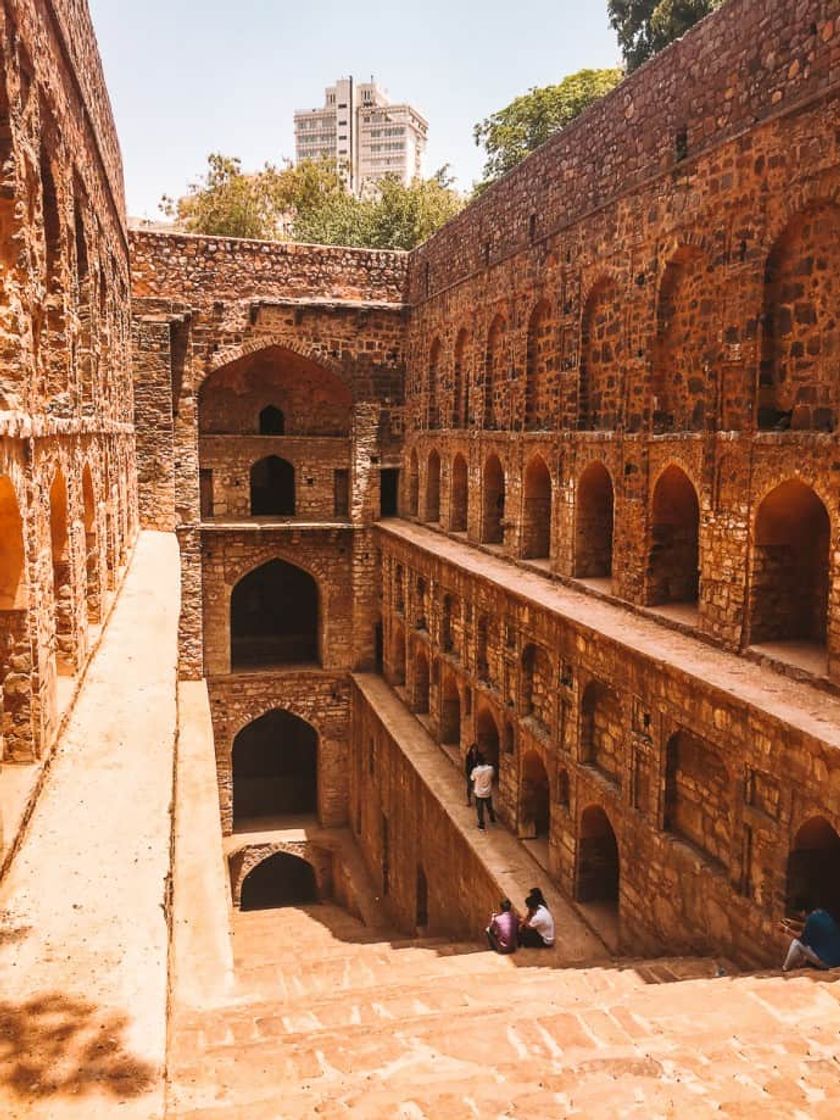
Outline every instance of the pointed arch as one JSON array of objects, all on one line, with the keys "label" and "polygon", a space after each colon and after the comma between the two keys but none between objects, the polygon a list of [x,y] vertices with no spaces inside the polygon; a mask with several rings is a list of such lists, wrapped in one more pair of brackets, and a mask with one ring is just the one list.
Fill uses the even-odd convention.
[{"label": "pointed arch", "polygon": [[574,575],[578,578],[608,578],[612,577],[613,555],[614,493],[612,478],[604,463],[597,461],[589,464],[580,477],[577,489],[575,531]]},{"label": "pointed arch", "polygon": [[503,315],[497,314],[492,321],[488,332],[485,359],[485,371],[483,427],[488,430],[501,430],[507,426],[506,404],[507,400],[506,376],[508,371],[507,336],[507,322]]},{"label": "pointed arch", "polygon": [[657,306],[657,329],[653,363],[653,398],[651,411],[654,431],[699,431],[705,428],[711,371],[714,367],[714,322],[711,315],[713,300],[709,261],[696,245],[682,245],[666,264],[660,283]]},{"label": "pointed arch", "polygon": [[278,707],[269,710],[239,730],[232,744],[231,763],[233,782],[233,830],[253,830],[268,819],[287,814],[315,814],[318,808],[318,733],[310,723],[289,711]]},{"label": "pointed arch", "polygon": [[469,426],[469,404],[471,371],[469,367],[469,333],[466,328],[461,328],[456,338],[453,357],[453,393],[452,428],[459,429]]},{"label": "pointed arch", "polygon": [[101,602],[100,561],[98,540],[97,503],[92,473],[89,464],[85,464],[82,476],[83,506],[83,516],[85,536],[86,570],[86,593],[88,622],[95,623],[100,620]]},{"label": "pointed arch", "polygon": [[230,601],[231,665],[232,671],[293,663],[319,662],[320,627],[319,592],[315,579],[301,568],[278,558],[265,562],[242,577],[233,589]]},{"label": "pointed arch", "polygon": [[553,388],[552,380],[555,368],[555,333],[551,307],[547,300],[541,300],[533,310],[528,323],[526,369],[525,408],[525,428],[530,431],[551,429],[551,403]]},{"label": "pointed arch", "polygon": [[419,513],[419,463],[416,450],[412,449],[409,456],[409,462],[407,482],[408,497],[408,512],[410,516],[417,517]]},{"label": "pointed arch", "polygon": [[454,532],[466,532],[468,527],[468,502],[469,498],[468,481],[468,468],[466,459],[458,452],[453,459],[450,474],[450,530]]},{"label": "pointed arch", "polygon": [[504,524],[506,493],[504,469],[498,456],[493,452],[485,462],[483,473],[483,510],[482,539],[483,543],[504,544]]},{"label": "pointed arch", "polygon": [[672,603],[697,604],[699,595],[699,502],[696,489],[686,473],[675,464],[670,464],[660,475],[654,487],[651,512],[651,535],[648,568],[648,604],[653,605]]},{"label": "pointed arch", "polygon": [[441,465],[440,456],[436,450],[432,450],[427,460],[425,514],[424,521],[436,524],[440,519],[440,503]]},{"label": "pointed arch", "polygon": [[252,516],[294,516],[296,508],[295,468],[291,462],[271,454],[255,462],[250,469],[250,512]]},{"label": "pointed arch", "polygon": [[621,377],[621,365],[623,357],[621,312],[616,284],[610,277],[603,277],[592,288],[583,308],[581,328],[578,417],[578,427],[583,430],[613,430],[618,424]]},{"label": "pointed arch", "polygon": [[553,497],[553,485],[550,471],[541,455],[535,453],[529,461],[525,472],[523,492],[523,518],[522,541],[523,557],[534,559],[547,559],[551,556]]}]

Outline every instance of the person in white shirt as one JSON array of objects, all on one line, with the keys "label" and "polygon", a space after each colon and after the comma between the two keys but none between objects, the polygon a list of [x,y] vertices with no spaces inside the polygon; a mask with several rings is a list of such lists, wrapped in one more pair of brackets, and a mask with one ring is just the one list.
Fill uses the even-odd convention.
[{"label": "person in white shirt", "polygon": [[555,924],[544,897],[540,888],[534,886],[529,893],[525,901],[527,914],[519,929],[519,946],[530,948],[552,948],[555,940]]},{"label": "person in white shirt", "polygon": [[486,806],[491,823],[495,823],[496,817],[492,801],[492,789],[494,774],[494,767],[486,762],[483,754],[478,752],[478,763],[471,773],[469,778],[473,784],[473,793],[475,798],[477,813],[478,829],[485,830],[484,814]]}]

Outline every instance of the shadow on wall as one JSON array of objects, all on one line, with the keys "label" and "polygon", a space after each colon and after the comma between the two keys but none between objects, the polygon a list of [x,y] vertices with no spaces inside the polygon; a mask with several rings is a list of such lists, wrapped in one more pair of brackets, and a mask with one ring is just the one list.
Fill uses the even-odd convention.
[{"label": "shadow on wall", "polygon": [[34,1100],[61,1095],[77,1097],[89,1092],[107,1093],[117,1099],[136,1097],[151,1089],[156,1078],[152,1066],[131,1056],[122,1043],[127,1018],[59,993],[48,993],[19,1004],[0,1002],[0,1091],[5,1088],[18,1098]]}]

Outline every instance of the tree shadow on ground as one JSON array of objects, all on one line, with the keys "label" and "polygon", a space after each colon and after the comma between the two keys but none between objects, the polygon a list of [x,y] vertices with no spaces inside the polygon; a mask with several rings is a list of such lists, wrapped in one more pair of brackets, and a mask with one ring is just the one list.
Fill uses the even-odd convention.
[{"label": "tree shadow on ground", "polygon": [[147,1063],[134,1057],[125,1049],[123,1038],[127,1018],[61,993],[46,993],[22,1003],[0,1002],[0,1090],[6,1089],[19,1098],[40,1099],[60,1095],[78,1095],[98,1091],[122,1099],[139,1096],[153,1086],[156,1071]]}]

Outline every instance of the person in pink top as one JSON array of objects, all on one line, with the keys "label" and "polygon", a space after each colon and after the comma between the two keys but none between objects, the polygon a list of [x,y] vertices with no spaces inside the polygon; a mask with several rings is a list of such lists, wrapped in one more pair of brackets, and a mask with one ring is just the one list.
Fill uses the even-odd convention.
[{"label": "person in pink top", "polygon": [[503,899],[500,904],[499,912],[492,914],[490,924],[485,931],[489,945],[497,953],[506,955],[514,953],[518,944],[519,922],[519,916],[513,908],[509,899]]}]

